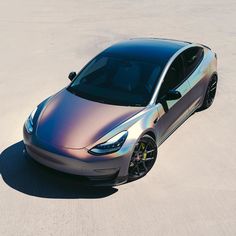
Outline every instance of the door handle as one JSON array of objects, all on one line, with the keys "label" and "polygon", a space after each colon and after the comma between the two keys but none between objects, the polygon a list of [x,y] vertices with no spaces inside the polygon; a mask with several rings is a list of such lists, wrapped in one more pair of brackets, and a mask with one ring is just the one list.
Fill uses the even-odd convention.
[{"label": "door handle", "polygon": [[159,118],[158,116],[153,122],[155,124],[156,124]]}]

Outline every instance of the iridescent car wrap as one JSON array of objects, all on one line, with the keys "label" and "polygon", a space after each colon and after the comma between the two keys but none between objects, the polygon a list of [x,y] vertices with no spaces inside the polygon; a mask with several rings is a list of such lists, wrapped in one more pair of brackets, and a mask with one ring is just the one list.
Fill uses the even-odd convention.
[{"label": "iridescent car wrap", "polygon": [[[207,47],[198,44],[173,40],[157,39],[138,39],[138,45],[147,44],[149,40],[163,47],[176,47],[165,57],[166,63],[154,90],[152,97],[148,105],[144,107],[138,106],[122,106],[106,104],[88,100],[71,93],[65,88],[38,105],[37,109],[33,116],[28,118],[24,127],[24,142],[27,154],[40,163],[49,167],[64,172],[84,176],[96,183],[116,185],[127,181],[129,165],[132,154],[140,138],[147,134],[153,138],[158,146],[197,109],[202,106],[209,82],[213,75],[217,76],[217,63],[216,54]],[[199,65],[188,78],[176,89],[181,93],[182,97],[176,100],[166,101],[166,107],[161,103],[156,101],[159,91],[169,67],[176,57],[189,48],[198,46],[204,49],[204,56]],[[111,138],[124,131],[127,131],[127,136],[118,151],[102,155],[91,152],[92,148],[100,144],[105,143]],[[130,45],[131,40],[127,43],[111,46],[110,50],[118,51],[122,54],[124,50],[126,54]],[[28,126],[32,125],[32,131]],[[164,45],[167,40],[168,44]]]}]

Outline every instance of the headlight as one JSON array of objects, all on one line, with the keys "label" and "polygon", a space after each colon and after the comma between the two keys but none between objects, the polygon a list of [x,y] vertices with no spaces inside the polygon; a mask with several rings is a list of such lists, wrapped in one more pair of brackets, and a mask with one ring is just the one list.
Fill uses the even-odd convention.
[{"label": "headlight", "polygon": [[37,108],[35,108],[31,113],[29,117],[28,118],[25,123],[25,127],[28,133],[32,133],[33,131],[33,119],[37,110]]},{"label": "headlight", "polygon": [[89,153],[93,154],[98,155],[106,154],[115,152],[119,150],[125,141],[127,137],[128,133],[128,131],[122,131],[107,141],[103,143],[97,145],[91,149],[90,148]]}]

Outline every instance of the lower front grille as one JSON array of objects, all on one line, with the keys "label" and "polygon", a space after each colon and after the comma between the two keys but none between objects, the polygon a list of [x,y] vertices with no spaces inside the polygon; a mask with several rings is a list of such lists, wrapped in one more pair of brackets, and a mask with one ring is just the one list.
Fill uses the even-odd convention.
[{"label": "lower front grille", "polygon": [[87,176],[88,179],[92,181],[111,181],[115,179],[116,179],[116,178],[118,175],[119,171],[115,172],[117,173],[111,175],[97,176]]}]

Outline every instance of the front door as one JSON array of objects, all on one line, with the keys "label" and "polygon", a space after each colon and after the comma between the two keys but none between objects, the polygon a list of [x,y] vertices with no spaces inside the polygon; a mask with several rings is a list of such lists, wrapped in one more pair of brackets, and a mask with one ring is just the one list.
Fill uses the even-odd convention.
[{"label": "front door", "polygon": [[[184,69],[183,60],[180,54],[174,61],[169,68],[164,79],[157,97],[157,106],[159,117],[156,123],[156,129],[157,144],[160,145],[181,123],[188,115],[189,111],[190,102],[186,95],[190,90],[190,86],[188,80],[184,80]],[[169,101],[165,100],[165,94],[170,90],[179,91],[181,95],[181,98],[174,100]]]}]

